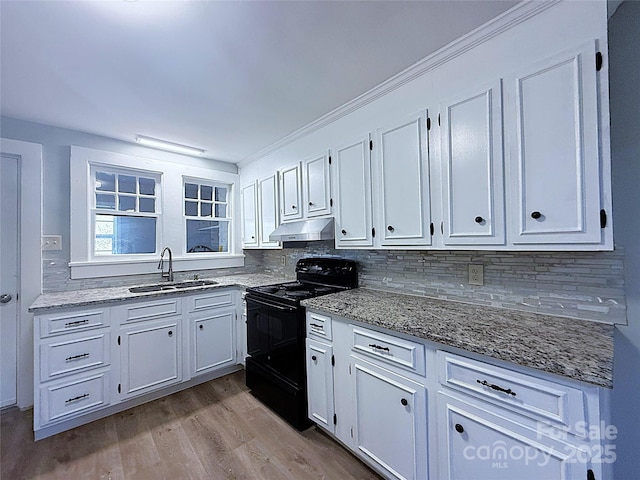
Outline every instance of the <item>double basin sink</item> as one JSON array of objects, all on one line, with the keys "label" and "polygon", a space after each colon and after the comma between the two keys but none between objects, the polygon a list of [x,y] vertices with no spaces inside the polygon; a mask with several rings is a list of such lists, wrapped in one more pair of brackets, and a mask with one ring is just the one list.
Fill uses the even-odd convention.
[{"label": "double basin sink", "polygon": [[188,281],[170,283],[154,284],[128,288],[131,293],[145,293],[162,291],[177,290],[188,288],[214,285],[218,283],[211,280],[194,280]]}]

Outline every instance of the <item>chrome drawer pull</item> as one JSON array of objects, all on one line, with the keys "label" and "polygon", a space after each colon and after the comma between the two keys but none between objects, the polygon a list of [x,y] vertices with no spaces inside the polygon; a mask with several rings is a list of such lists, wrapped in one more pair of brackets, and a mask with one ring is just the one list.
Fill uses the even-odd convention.
[{"label": "chrome drawer pull", "polygon": [[82,353],[84,354],[80,354],[72,356],[66,358],[65,361],[68,362],[84,358],[88,357],[91,355],[88,353]]},{"label": "chrome drawer pull", "polygon": [[67,327],[71,327],[79,325],[81,325],[89,323],[89,319],[85,319],[81,320],[65,323],[65,328]]},{"label": "chrome drawer pull", "polygon": [[69,404],[69,403],[84,399],[89,397],[91,395],[87,393],[84,394],[70,399],[69,399],[65,401],[65,404]]},{"label": "chrome drawer pull", "polygon": [[490,388],[497,391],[514,396],[516,396],[516,393],[509,388],[508,390],[497,385],[488,383],[486,380],[480,381],[482,380],[477,380],[477,383]]},{"label": "chrome drawer pull", "polygon": [[373,348],[377,350],[387,351],[391,351],[390,350],[388,347],[384,347],[374,344],[369,344],[369,347]]}]

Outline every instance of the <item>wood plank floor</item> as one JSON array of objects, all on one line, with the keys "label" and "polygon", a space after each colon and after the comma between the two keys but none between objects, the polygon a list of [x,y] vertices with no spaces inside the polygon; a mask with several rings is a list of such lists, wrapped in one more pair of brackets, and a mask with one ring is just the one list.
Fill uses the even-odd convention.
[{"label": "wood plank floor", "polygon": [[328,480],[375,479],[381,478],[339,445],[314,427],[299,433],[251,395],[245,385],[243,372],[238,372],[51,437],[37,442],[33,441],[32,410],[21,412],[17,409],[3,411],[0,417],[0,480],[27,479],[109,479],[162,480],[204,479],[285,480],[324,479]]}]

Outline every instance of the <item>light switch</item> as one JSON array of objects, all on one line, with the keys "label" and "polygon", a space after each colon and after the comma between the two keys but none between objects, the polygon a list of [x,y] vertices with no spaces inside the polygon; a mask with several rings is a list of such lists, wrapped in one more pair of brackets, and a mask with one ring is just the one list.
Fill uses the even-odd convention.
[{"label": "light switch", "polygon": [[43,251],[62,250],[62,239],[61,235],[46,235],[42,237],[41,243]]}]

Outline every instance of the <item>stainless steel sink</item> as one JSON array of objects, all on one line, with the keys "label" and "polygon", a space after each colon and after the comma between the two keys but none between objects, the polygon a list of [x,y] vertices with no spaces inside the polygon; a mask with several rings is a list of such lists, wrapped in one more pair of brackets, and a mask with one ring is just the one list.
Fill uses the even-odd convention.
[{"label": "stainless steel sink", "polygon": [[217,282],[210,280],[195,280],[191,281],[187,281],[172,283],[155,284],[139,286],[129,288],[130,293],[147,293],[152,292],[172,290],[211,285],[217,284]]}]

